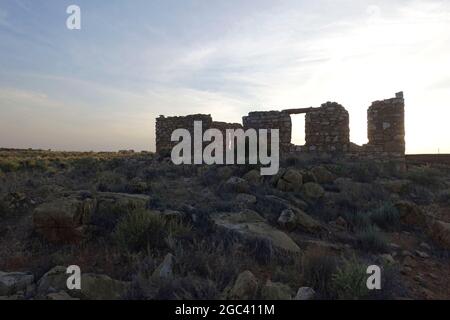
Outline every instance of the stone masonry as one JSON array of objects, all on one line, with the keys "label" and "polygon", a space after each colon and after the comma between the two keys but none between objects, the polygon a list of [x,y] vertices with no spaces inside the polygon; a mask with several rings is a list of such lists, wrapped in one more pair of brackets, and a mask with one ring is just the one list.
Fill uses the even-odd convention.
[{"label": "stone masonry", "polygon": [[[193,133],[193,124],[197,119],[202,121],[204,131],[211,128],[220,129],[226,140],[225,129],[279,129],[280,143],[280,149],[283,154],[300,152],[341,155],[350,157],[378,159],[404,159],[405,151],[404,104],[403,92],[396,94],[395,98],[373,102],[367,111],[368,119],[368,143],[362,146],[357,145],[350,142],[349,115],[347,110],[341,105],[335,102],[327,102],[316,108],[309,108],[289,109],[278,111],[265,111],[251,112],[243,118],[242,125],[238,123],[230,123],[213,121],[211,115],[200,114],[184,116],[167,117],[161,116],[156,119],[156,152],[162,155],[168,155],[176,142],[171,142],[171,134],[175,129],[184,128]],[[292,127],[291,115],[305,113],[305,138],[306,142],[304,146],[291,145]]]}]

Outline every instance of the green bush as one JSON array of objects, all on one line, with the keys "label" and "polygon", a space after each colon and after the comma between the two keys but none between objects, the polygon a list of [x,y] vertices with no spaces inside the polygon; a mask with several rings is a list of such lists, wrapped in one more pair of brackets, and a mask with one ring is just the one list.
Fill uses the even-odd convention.
[{"label": "green bush", "polygon": [[362,264],[356,260],[356,256],[348,260],[344,260],[343,266],[338,267],[337,271],[332,277],[332,285],[333,291],[337,298],[347,300],[359,299],[364,298],[368,296],[369,292],[366,285],[367,276],[366,271],[366,267]]},{"label": "green bush", "polygon": [[332,287],[332,277],[337,269],[337,261],[334,255],[327,251],[323,250],[311,250],[306,252],[302,260],[303,272],[303,280],[307,286],[311,287],[319,293],[323,298],[331,298],[333,294]]},{"label": "green bush", "polygon": [[393,204],[389,202],[385,202],[383,205],[370,213],[370,220],[374,223],[381,228],[388,230],[395,230],[399,226],[400,222],[400,215],[398,210]]},{"label": "green bush", "polygon": [[383,252],[387,252],[387,244],[386,240],[381,232],[377,231],[374,227],[369,227],[360,231],[356,235],[356,240],[358,245],[362,250],[375,253]]},{"label": "green bush", "polygon": [[181,221],[175,220],[169,220],[157,213],[143,209],[133,211],[126,215],[117,225],[114,234],[114,238],[120,247],[132,251],[137,251],[144,250],[149,248],[154,249],[154,248],[159,249],[167,246],[167,239],[169,236],[174,237],[185,235],[190,231],[190,226],[184,225]]}]

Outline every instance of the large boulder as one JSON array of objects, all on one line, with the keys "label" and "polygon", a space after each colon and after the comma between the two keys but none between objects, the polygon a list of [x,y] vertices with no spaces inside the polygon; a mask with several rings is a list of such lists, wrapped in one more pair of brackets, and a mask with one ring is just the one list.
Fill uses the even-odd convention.
[{"label": "large boulder", "polygon": [[315,290],[309,287],[301,287],[297,292],[296,296],[295,296],[294,300],[312,300],[315,296]]},{"label": "large boulder", "polygon": [[429,233],[430,237],[441,247],[446,249],[450,249],[450,223],[438,220],[437,220],[430,224]]},{"label": "large boulder", "polygon": [[229,178],[223,185],[223,187],[224,191],[229,192],[244,193],[248,193],[249,189],[250,189],[249,184],[246,180],[238,177],[233,177]]},{"label": "large boulder", "polygon": [[245,174],[243,177],[249,184],[253,185],[257,185],[261,184],[263,179],[259,170],[253,169]]},{"label": "large boulder", "polygon": [[280,249],[286,251],[298,253],[300,249],[296,243],[285,233],[270,226],[263,217],[254,211],[250,210],[244,210],[237,213],[215,213],[210,216],[218,228],[226,231],[235,233],[243,237],[243,239],[251,242],[261,240],[269,241],[276,249]]},{"label": "large boulder", "polygon": [[[70,290],[70,296],[77,298],[91,300],[116,300],[122,298],[127,294],[130,287],[130,283],[113,279],[106,275],[86,273],[87,274],[81,273],[81,290]],[[38,295],[41,297],[45,297],[50,293],[56,293],[68,290],[67,285],[67,280],[70,275],[66,273],[66,268],[62,266],[57,266],[52,269],[41,278],[38,283]]]},{"label": "large boulder", "polygon": [[336,178],[334,174],[332,174],[329,170],[322,166],[317,166],[313,168],[312,167],[311,171],[314,175],[318,183],[323,184],[333,183]]},{"label": "large boulder", "polygon": [[315,201],[323,197],[325,193],[324,189],[318,184],[313,182],[307,182],[309,183],[304,184],[302,190],[303,193],[307,199]]},{"label": "large boulder", "polygon": [[9,273],[0,271],[0,296],[7,296],[12,295],[20,291],[25,291],[28,286],[32,284],[34,280],[34,276],[32,274],[20,272],[11,272]]},{"label": "large boulder", "polygon": [[289,208],[282,211],[278,220],[278,223],[283,227],[289,229],[300,229],[307,232],[313,233],[322,230],[322,225],[316,220],[301,210],[293,208]]},{"label": "large boulder", "polygon": [[262,287],[261,292],[261,298],[264,300],[291,300],[293,295],[293,293],[290,287],[282,283],[274,282],[267,280],[266,284]]},{"label": "large boulder", "polygon": [[400,219],[402,223],[418,227],[426,227],[427,223],[426,215],[422,211],[419,206],[412,202],[406,201],[397,201],[394,205],[397,209],[400,215]]},{"label": "large boulder", "polygon": [[293,169],[287,169],[280,177],[277,182],[276,184],[276,188],[281,191],[289,192],[292,191],[299,191],[303,183],[303,179],[302,175],[299,170]]},{"label": "large boulder", "polygon": [[227,296],[228,299],[239,300],[247,300],[254,299],[256,295],[258,287],[258,281],[251,271],[247,270],[239,274],[233,286]]},{"label": "large boulder", "polygon": [[74,197],[67,197],[44,203],[35,208],[33,215],[33,224],[36,231],[49,241],[54,242],[76,242],[83,238],[83,227],[89,222],[90,218],[96,207],[96,203],[94,199],[86,199],[82,200]]}]

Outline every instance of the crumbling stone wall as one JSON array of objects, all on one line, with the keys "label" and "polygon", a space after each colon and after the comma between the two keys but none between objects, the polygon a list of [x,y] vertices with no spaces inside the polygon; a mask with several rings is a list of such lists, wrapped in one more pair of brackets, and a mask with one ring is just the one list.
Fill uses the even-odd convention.
[{"label": "crumbling stone wall", "polygon": [[[279,129],[280,143],[280,151],[284,154],[300,152],[341,154],[346,157],[353,158],[390,159],[404,159],[405,151],[404,104],[403,92],[396,93],[396,98],[373,102],[367,111],[368,119],[368,135],[369,143],[362,147],[350,142],[349,133],[349,114],[343,106],[334,102],[328,102],[317,108],[311,108],[290,109],[279,111],[273,111],[251,112],[243,118],[243,125],[236,123],[230,123],[213,121],[210,115],[199,114],[180,117],[167,117],[161,116],[156,119],[156,152],[162,154],[168,154],[176,142],[170,142],[171,135],[174,130],[180,128],[188,129],[193,134],[194,121],[201,120],[203,125],[203,131],[212,128],[220,129],[224,138],[224,148],[226,148],[226,130],[242,128],[246,130],[250,128],[257,129]],[[306,143],[303,147],[291,144],[292,123],[291,114],[305,113],[305,137]]]},{"label": "crumbling stone wall", "polygon": [[193,138],[194,132],[194,121],[202,121],[202,127],[203,131],[204,131],[211,127],[213,121],[211,115],[201,114],[193,114],[195,115],[182,116],[166,117],[162,115],[156,119],[156,152],[163,155],[170,155],[172,149],[178,142],[172,142],[171,139],[172,132],[177,129],[187,129],[190,133]]},{"label": "crumbling stone wall", "polygon": [[404,102],[403,93],[401,92],[396,94],[395,98],[388,99],[380,101],[374,101],[367,111],[368,123],[368,144],[364,146],[367,151],[377,154],[383,154],[397,156],[403,156],[405,153],[405,136],[404,113]]},{"label": "crumbling stone wall", "polygon": [[349,136],[349,115],[346,109],[337,103],[333,102],[328,102],[310,112],[306,113],[305,120],[305,132],[306,150],[310,151],[329,152],[346,152],[349,148],[350,139]]},{"label": "crumbling stone wall", "polygon": [[[282,111],[267,111],[263,112],[251,112],[246,116],[243,117],[243,125],[245,130],[250,128],[258,130],[259,129],[279,129],[280,146],[280,150],[288,150],[290,146],[291,142],[292,121],[289,113]],[[269,140],[268,142],[269,146],[270,144]]]}]

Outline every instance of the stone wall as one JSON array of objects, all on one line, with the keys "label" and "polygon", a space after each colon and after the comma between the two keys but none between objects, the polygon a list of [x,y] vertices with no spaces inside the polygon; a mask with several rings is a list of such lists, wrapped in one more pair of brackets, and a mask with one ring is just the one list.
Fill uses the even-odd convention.
[{"label": "stone wall", "polygon": [[401,92],[396,94],[395,98],[379,101],[374,101],[367,111],[368,123],[368,144],[364,146],[367,151],[375,153],[397,156],[401,156],[405,154],[405,136],[404,113],[404,104],[403,93]]},{"label": "stone wall", "polygon": [[[193,134],[193,122],[200,119],[203,123],[203,131],[212,128],[218,128],[226,139],[226,129],[279,129],[280,141],[280,151],[284,154],[302,152],[325,154],[340,154],[350,158],[393,159],[404,158],[405,150],[404,105],[403,93],[396,93],[396,98],[373,102],[367,111],[368,119],[368,144],[360,146],[350,142],[349,115],[346,109],[341,105],[335,102],[328,102],[317,108],[311,108],[290,109],[279,111],[271,111],[251,112],[243,118],[243,124],[213,121],[210,115],[199,114],[180,117],[167,117],[161,116],[156,119],[156,153],[167,155],[176,143],[170,141],[172,131],[179,128],[186,128]],[[291,114],[298,114],[305,113],[305,135],[306,145],[298,146],[291,144],[292,128]]]},{"label": "stone wall", "polygon": [[[243,125],[245,130],[250,128],[255,129],[279,129],[280,146],[280,150],[286,150],[290,147],[291,141],[292,121],[289,113],[282,111],[267,111],[265,112],[251,112],[246,116],[243,117]],[[269,140],[268,142],[269,146],[270,144]]]},{"label": "stone wall", "polygon": [[311,112],[306,113],[305,120],[305,146],[307,151],[332,152],[344,152],[348,151],[350,142],[349,133],[349,115],[346,109],[342,106],[334,102],[328,102]]},{"label": "stone wall", "polygon": [[156,152],[163,155],[170,155],[172,148],[178,142],[172,142],[171,139],[172,132],[177,129],[186,129],[190,132],[192,137],[194,133],[194,121],[202,121],[202,127],[204,131],[211,127],[213,121],[211,115],[201,114],[193,114],[195,115],[182,116],[166,117],[162,115],[156,119]]}]

